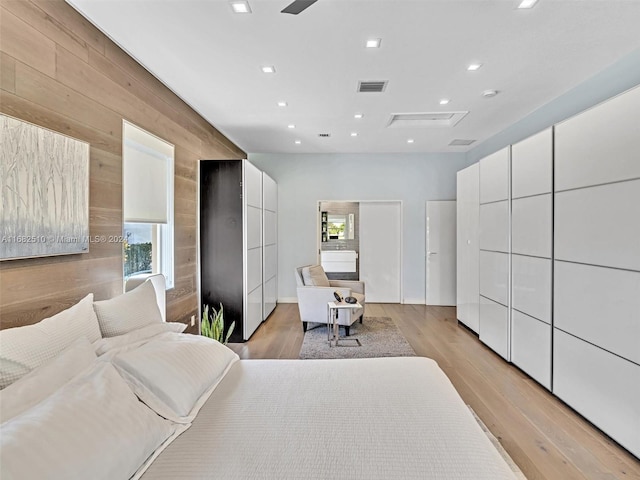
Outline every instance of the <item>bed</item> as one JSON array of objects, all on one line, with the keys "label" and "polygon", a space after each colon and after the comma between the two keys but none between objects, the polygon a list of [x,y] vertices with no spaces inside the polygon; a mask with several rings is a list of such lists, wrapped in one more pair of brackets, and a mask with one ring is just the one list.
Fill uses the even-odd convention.
[{"label": "bed", "polygon": [[492,480],[517,478],[490,442],[442,370],[432,360],[422,357],[336,360],[239,360],[235,353],[211,339],[181,333],[185,326],[161,321],[160,306],[154,304],[154,315],[145,314],[160,297],[161,282],[146,282],[134,290],[112,300],[100,302],[82,299],[84,314],[95,312],[100,332],[93,325],[70,340],[67,332],[63,343],[72,343],[33,368],[23,358],[26,374],[9,369],[14,381],[7,381],[8,357],[23,355],[27,348],[47,349],[38,339],[41,332],[51,343],[63,324],[45,320],[39,331],[0,332],[0,382],[9,383],[0,393],[0,477],[6,480],[16,478],[86,478],[162,480],[239,479],[455,479]]}]

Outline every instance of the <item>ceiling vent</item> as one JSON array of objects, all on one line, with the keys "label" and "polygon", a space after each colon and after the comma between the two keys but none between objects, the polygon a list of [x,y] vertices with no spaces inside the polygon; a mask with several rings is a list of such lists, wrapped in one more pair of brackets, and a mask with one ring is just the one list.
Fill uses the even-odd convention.
[{"label": "ceiling vent", "polygon": [[319,132],[318,137],[327,138],[331,136],[331,134],[329,133],[320,133]]},{"label": "ceiling vent", "polygon": [[453,127],[467,115],[469,111],[462,111],[460,112],[434,112],[412,113],[406,113],[392,114],[388,126],[394,128],[419,127]]},{"label": "ceiling vent", "polygon": [[476,141],[477,140],[465,139],[453,139],[449,144],[449,146],[466,146],[470,145]]},{"label": "ceiling vent", "polygon": [[388,81],[360,81],[358,84],[358,92],[365,93],[379,93],[383,92],[386,88]]}]

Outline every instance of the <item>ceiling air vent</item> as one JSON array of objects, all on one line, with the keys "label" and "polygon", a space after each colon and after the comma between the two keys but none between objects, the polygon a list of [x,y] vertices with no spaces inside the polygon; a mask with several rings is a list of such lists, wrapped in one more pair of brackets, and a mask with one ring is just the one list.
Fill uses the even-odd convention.
[{"label": "ceiling air vent", "polygon": [[468,111],[460,111],[458,112],[431,112],[409,113],[404,113],[392,114],[388,126],[394,128],[419,127],[453,127],[468,114]]},{"label": "ceiling air vent", "polygon": [[365,93],[379,93],[384,91],[387,85],[388,81],[360,81],[358,84],[358,92]]},{"label": "ceiling air vent", "polygon": [[453,139],[449,144],[449,146],[466,146],[470,145],[476,141],[477,140],[465,139]]},{"label": "ceiling air vent", "polygon": [[320,133],[319,132],[318,137],[327,138],[331,136],[331,134],[329,133]]}]

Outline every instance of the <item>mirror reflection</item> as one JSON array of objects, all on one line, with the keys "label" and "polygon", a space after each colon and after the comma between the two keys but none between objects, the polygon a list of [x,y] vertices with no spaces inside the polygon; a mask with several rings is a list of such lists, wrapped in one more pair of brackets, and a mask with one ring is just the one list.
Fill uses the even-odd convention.
[{"label": "mirror reflection", "polygon": [[328,214],[327,221],[327,231],[329,240],[337,240],[354,239],[354,214],[345,215],[333,214]]}]

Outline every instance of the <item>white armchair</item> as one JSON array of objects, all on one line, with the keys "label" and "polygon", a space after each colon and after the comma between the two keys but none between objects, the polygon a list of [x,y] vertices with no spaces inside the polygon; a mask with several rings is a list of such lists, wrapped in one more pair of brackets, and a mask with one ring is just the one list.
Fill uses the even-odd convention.
[{"label": "white armchair", "polygon": [[362,324],[365,302],[365,287],[364,282],[358,281],[336,280],[329,280],[320,265],[311,265],[296,268],[295,272],[297,288],[298,305],[304,332],[307,330],[308,323],[315,323],[328,324],[327,303],[336,300],[332,292],[337,291],[344,297],[351,296],[355,297],[363,308],[354,310],[348,309],[339,311],[338,324],[345,327],[345,335],[349,337],[350,327],[358,318]]}]

